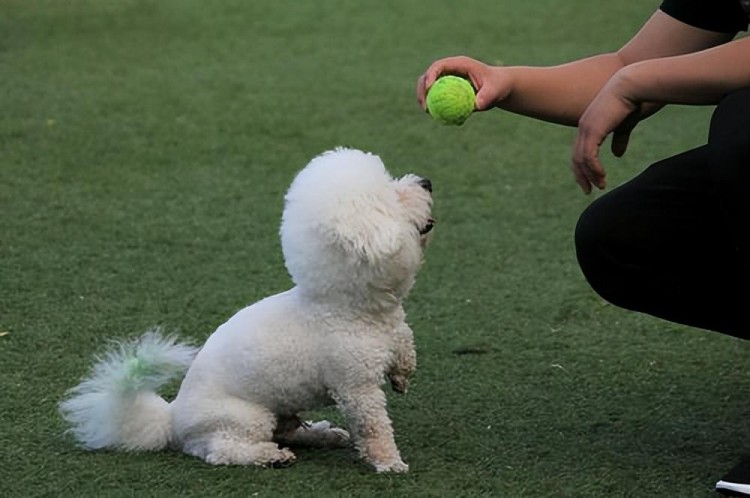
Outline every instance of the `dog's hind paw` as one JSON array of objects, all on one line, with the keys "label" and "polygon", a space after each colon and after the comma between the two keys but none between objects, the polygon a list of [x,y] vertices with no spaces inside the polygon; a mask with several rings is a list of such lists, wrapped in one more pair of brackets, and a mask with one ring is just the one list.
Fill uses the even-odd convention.
[{"label": "dog's hind paw", "polygon": [[329,436],[329,446],[334,447],[345,447],[349,445],[350,441],[350,436],[349,432],[345,430],[340,428],[335,427],[330,429]]},{"label": "dog's hind paw", "polygon": [[302,432],[305,435],[299,435],[300,439],[306,439],[306,443],[313,446],[335,448],[348,446],[350,442],[350,436],[347,430],[334,426],[329,422],[324,420],[317,422],[306,422],[298,433]]},{"label": "dog's hind paw", "polygon": [[214,465],[253,465],[267,467],[283,467],[291,465],[296,459],[294,453],[287,448],[280,448],[274,443],[268,442],[252,443],[221,441],[213,444],[214,448],[206,454],[204,460],[208,463]]},{"label": "dog's hind paw", "polygon": [[278,457],[268,462],[266,465],[275,468],[283,468],[288,467],[294,464],[296,460],[296,455],[290,450],[286,448],[279,449]]}]

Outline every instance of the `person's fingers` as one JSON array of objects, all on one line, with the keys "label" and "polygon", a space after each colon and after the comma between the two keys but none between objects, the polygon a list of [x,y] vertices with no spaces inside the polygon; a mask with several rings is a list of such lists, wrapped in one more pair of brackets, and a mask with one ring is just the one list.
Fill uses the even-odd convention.
[{"label": "person's fingers", "polygon": [[578,165],[573,164],[571,168],[573,173],[575,182],[578,184],[581,189],[585,194],[589,194],[591,191],[591,185],[586,176],[577,166]]},{"label": "person's fingers", "polygon": [[598,149],[596,153],[592,153],[587,159],[585,163],[584,171],[590,183],[599,189],[603,189],[606,187],[605,172],[598,158]]},{"label": "person's fingers", "polygon": [[590,193],[593,185],[602,190],[606,187],[606,173],[599,160],[599,153],[600,141],[593,138],[583,131],[580,130],[574,147],[574,152],[572,160],[574,173],[576,181],[585,193]]},{"label": "person's fingers", "polygon": [[416,94],[417,100],[420,106],[425,112],[427,111],[426,104],[426,95],[425,78],[424,74],[417,79]]},{"label": "person's fingers", "polygon": [[582,155],[581,151],[582,143],[580,137],[577,137],[573,150],[571,165],[571,169],[573,173],[575,181],[586,195],[591,192],[591,185],[586,175],[582,166],[581,159]]},{"label": "person's fingers", "polygon": [[425,90],[428,90],[437,79],[446,72],[447,68],[451,67],[452,61],[457,58],[449,58],[437,61],[430,65],[424,74],[424,82]]},{"label": "person's fingers", "polygon": [[605,173],[599,159],[599,144],[591,140],[584,141],[582,148],[582,156],[579,162],[581,168],[591,185],[595,186],[600,189],[606,188]]},{"label": "person's fingers", "polygon": [[485,110],[493,106],[500,90],[495,83],[494,87],[488,83],[486,72],[488,71],[487,66],[475,60],[465,56],[456,56],[441,59],[432,63],[427,69],[423,75],[418,78],[416,87],[417,101],[422,108],[426,110],[426,96],[433,83],[441,76],[450,74],[468,79],[477,93],[475,101],[475,110]]},{"label": "person's fingers", "polygon": [[474,78],[474,73],[481,64],[477,61],[467,56],[454,56],[438,60],[432,63],[424,73],[424,82],[425,88],[427,91],[439,77],[448,74],[455,75],[467,78],[471,80],[473,85],[477,88],[477,82]]},{"label": "person's fingers", "polygon": [[417,100],[422,109],[426,111],[426,96],[429,89],[439,76],[440,77],[446,70],[449,67],[452,61],[458,58],[448,58],[433,62],[421,76],[417,79]]}]

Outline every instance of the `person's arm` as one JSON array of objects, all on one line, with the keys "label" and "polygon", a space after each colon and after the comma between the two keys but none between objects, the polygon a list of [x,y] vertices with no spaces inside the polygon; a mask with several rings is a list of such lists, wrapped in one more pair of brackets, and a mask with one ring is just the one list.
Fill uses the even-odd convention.
[{"label": "person's arm", "polygon": [[[741,88],[750,87],[750,38],[744,38],[721,45],[691,53],[646,60],[628,65],[613,75],[590,104],[581,117],[572,160],[576,181],[586,193],[590,193],[592,185],[601,189],[605,187],[605,172],[599,158],[599,148],[607,136],[613,132],[617,135],[624,122],[637,111],[643,102],[690,104],[715,104],[726,94]],[[620,153],[624,152],[630,130],[626,130],[625,140]]]},{"label": "person's arm", "polygon": [[[507,68],[511,90],[506,98],[497,102],[495,106],[517,113],[567,125],[575,126],[586,109],[599,91],[613,75],[625,67],[640,62],[699,51],[728,41],[732,35],[704,30],[687,25],[660,11],[656,11],[635,36],[618,51],[548,68],[520,67]],[[645,97],[641,102],[653,100]]]},{"label": "person's arm", "polygon": [[652,101],[668,104],[690,104],[694,105],[715,104],[726,94],[738,89],[750,86],[750,38],[743,38],[719,46],[693,53],[654,60],[643,61],[624,68],[614,76],[612,83],[624,97],[634,102]]},{"label": "person's arm", "polygon": [[424,109],[426,91],[441,74],[458,74],[468,77],[478,92],[476,106],[479,111],[495,107],[552,122],[575,126],[585,110],[599,91],[614,74],[624,67],[641,61],[678,55],[705,49],[729,41],[731,35],[699,29],[680,22],[661,11],[656,11],[635,36],[617,52],[603,54],[552,67],[536,67],[520,66],[502,67],[490,66],[467,57],[453,57],[435,61],[419,79],[417,85],[417,99]]}]

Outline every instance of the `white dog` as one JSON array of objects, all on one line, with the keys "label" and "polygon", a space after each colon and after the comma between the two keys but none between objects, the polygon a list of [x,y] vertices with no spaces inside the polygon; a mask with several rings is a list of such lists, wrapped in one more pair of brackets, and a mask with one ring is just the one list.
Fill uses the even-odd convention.
[{"label": "white dog", "polygon": [[[138,451],[173,447],[213,464],[272,465],[291,463],[296,456],[284,445],[305,444],[330,447],[349,445],[350,438],[365,460],[378,471],[407,472],[395,443],[382,385],[388,379],[395,391],[404,392],[416,365],[412,331],[406,323],[402,301],[413,285],[422,261],[422,252],[434,222],[431,216],[431,183],[412,174],[393,180],[378,157],[356,150],[339,148],[314,158],[296,177],[286,196],[280,233],[286,265],[295,285],[291,290],[265,299],[239,311],[211,335],[199,352],[153,330],[136,341],[122,344],[99,360],[88,377],[59,406],[76,439],[87,449],[111,448]],[[342,413],[351,434],[328,423],[302,423],[299,413],[335,403]],[[170,404],[155,393],[169,379],[181,376],[187,370],[177,396]]]}]

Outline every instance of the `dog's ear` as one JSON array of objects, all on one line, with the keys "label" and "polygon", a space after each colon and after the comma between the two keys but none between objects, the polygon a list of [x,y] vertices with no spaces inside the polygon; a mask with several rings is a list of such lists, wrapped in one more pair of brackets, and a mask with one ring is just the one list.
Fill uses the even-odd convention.
[{"label": "dog's ear", "polygon": [[357,259],[372,262],[380,261],[394,256],[399,250],[402,244],[403,228],[398,221],[384,213],[370,211],[369,213],[355,212],[343,219],[338,220],[334,227],[335,233],[332,234],[337,244],[343,249],[345,253],[353,255]]}]

